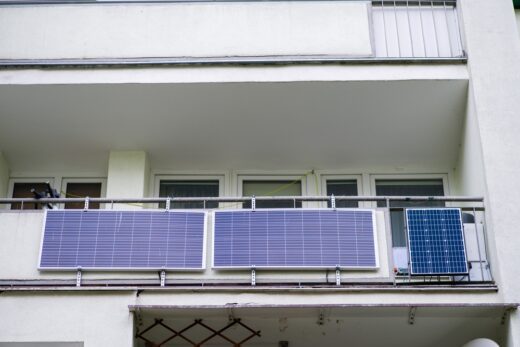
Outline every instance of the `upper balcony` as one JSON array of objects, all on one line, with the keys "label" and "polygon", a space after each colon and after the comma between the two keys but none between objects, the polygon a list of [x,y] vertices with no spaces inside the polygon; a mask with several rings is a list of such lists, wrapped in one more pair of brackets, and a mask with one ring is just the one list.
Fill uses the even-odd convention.
[{"label": "upper balcony", "polygon": [[456,0],[398,1],[394,0],[364,1],[211,1],[85,1],[81,0],[9,1],[1,0],[0,5],[0,66],[130,65],[181,64],[331,62],[380,62],[395,61],[458,62],[466,60],[458,20],[459,15]]}]

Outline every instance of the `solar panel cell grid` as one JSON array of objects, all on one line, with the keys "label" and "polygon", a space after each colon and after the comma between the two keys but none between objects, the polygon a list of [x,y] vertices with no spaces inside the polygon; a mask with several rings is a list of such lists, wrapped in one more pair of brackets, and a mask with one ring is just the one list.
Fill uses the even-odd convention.
[{"label": "solar panel cell grid", "polygon": [[437,209],[407,209],[406,211],[410,258],[412,275],[424,275],[463,274],[468,272],[465,249],[460,209],[451,208]]},{"label": "solar panel cell grid", "polygon": [[100,269],[202,269],[204,256],[205,213],[201,212],[159,211],[105,211],[47,210],[41,250],[40,265],[41,269]]},{"label": "solar panel cell grid", "polygon": [[377,268],[374,232],[374,210],[331,210],[275,209],[267,210],[216,211],[214,221],[214,253],[213,265],[217,268],[249,268],[253,267],[278,268],[333,268],[337,266],[345,268]]}]

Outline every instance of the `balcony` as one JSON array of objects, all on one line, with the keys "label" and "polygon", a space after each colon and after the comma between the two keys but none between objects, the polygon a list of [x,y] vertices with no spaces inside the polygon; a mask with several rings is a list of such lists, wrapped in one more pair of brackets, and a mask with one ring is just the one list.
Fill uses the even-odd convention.
[{"label": "balcony", "polygon": [[382,0],[376,1],[263,1],[226,2],[128,1],[0,1],[0,65],[5,66],[58,66],[77,65],[84,66],[205,64],[323,62],[388,62],[393,61],[464,62],[465,55],[458,22],[457,2],[453,0],[404,1]]},{"label": "balcony", "polygon": [[[127,286],[150,287],[226,288],[239,287],[245,290],[277,290],[281,287],[292,288],[345,288],[360,286],[357,290],[376,290],[387,291],[423,288],[454,290],[494,290],[488,251],[488,238],[482,198],[472,197],[402,197],[379,196],[375,197],[349,196],[307,196],[271,197],[168,198],[118,199],[97,198],[85,199],[76,198],[58,199],[0,199],[1,204],[20,204],[21,210],[0,210],[2,250],[0,254],[2,266],[0,286],[109,286],[116,287]],[[219,202],[220,208],[191,211],[207,211],[207,226],[204,230],[203,261],[201,271],[166,271],[162,268],[115,270],[85,268],[78,280],[75,268],[66,270],[38,269],[44,212],[32,209],[37,204],[58,206],[72,202],[84,203],[86,212],[90,203],[101,203],[104,208],[110,210],[114,208],[114,204],[137,203],[152,208],[158,203],[164,203],[167,211],[172,203],[200,202],[204,203]],[[317,268],[303,266],[297,270],[290,266],[276,270],[266,267],[227,270],[212,267],[214,235],[211,231],[215,224],[215,215],[211,212],[232,207],[236,208],[253,200],[253,207],[257,201],[293,201],[295,207],[300,201],[304,206],[302,212],[324,207],[328,211],[335,211],[335,202],[352,201],[360,203],[365,211],[374,211],[374,222],[377,266],[373,268],[361,268],[321,266]],[[397,227],[392,218],[405,208],[395,207],[398,202],[427,207],[431,202],[449,207],[459,207],[462,213],[463,231],[466,257],[469,273],[462,275],[415,275],[410,271],[409,256],[409,241],[405,247],[393,247],[392,235],[399,233],[405,234],[405,230],[391,230]],[[326,208],[328,201],[331,207]]]}]

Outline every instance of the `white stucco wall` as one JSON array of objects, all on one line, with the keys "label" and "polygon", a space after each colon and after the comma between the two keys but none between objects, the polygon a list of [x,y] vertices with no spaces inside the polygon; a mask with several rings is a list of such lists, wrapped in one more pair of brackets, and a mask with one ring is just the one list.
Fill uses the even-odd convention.
[{"label": "white stucco wall", "polygon": [[482,148],[477,120],[473,90],[469,90],[465,117],[460,141],[459,156],[457,164],[455,168],[453,178],[454,184],[453,195],[480,196],[484,196],[485,192],[485,182],[482,158]]},{"label": "white stucco wall", "polygon": [[[517,208],[520,197],[520,163],[518,156],[520,121],[518,114],[520,103],[517,91],[520,84],[520,70],[516,67],[520,56],[520,42],[515,18],[510,0],[461,0],[461,11],[468,55],[468,65],[470,72],[470,87],[473,92],[482,148],[486,186],[486,201],[488,229],[494,239],[497,256],[493,260],[493,267],[501,293],[507,302],[520,302],[520,267],[518,267],[518,249],[520,249],[520,238],[518,232]],[[520,346],[520,315],[516,312],[511,315],[508,346]]]},{"label": "white stucco wall", "polygon": [[9,59],[109,58],[138,57],[215,57],[248,56],[315,55],[339,55],[368,57],[372,55],[369,24],[368,2],[247,2],[207,3],[60,5],[0,7],[0,58]]},{"label": "white stucco wall", "polygon": [[53,293],[2,293],[0,300],[0,342],[84,342],[84,347],[113,346],[129,347],[133,342],[133,316],[128,311],[127,306],[136,295],[132,292],[108,294],[79,294],[69,293],[65,294]]}]

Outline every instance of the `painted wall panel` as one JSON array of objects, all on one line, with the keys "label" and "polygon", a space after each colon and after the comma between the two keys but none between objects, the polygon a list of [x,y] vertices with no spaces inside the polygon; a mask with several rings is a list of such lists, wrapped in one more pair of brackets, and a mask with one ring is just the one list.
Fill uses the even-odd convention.
[{"label": "painted wall panel", "polygon": [[219,3],[138,4],[66,5],[0,7],[0,58],[9,59],[109,58],[164,57],[211,57],[309,55],[338,55],[367,57],[372,55],[369,25],[368,2],[320,2],[265,2]]}]

